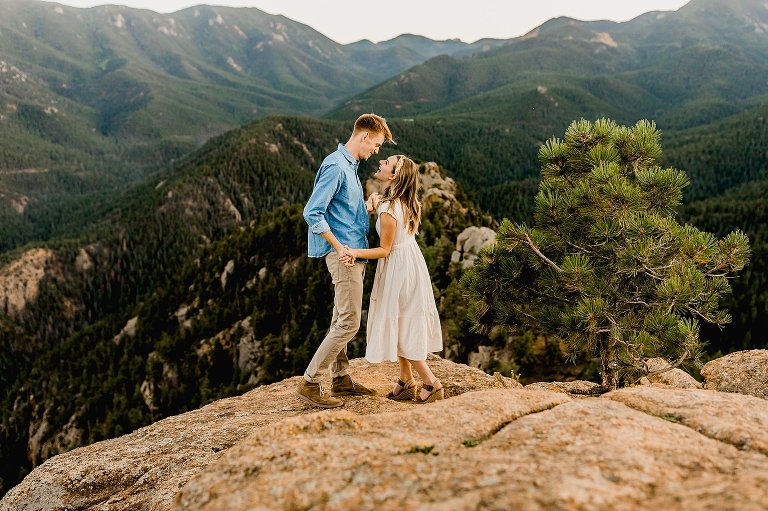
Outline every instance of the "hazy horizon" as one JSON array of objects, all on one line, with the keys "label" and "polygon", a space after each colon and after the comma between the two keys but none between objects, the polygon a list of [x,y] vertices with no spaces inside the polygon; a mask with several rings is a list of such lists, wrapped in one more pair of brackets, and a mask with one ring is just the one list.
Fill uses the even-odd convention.
[{"label": "hazy horizon", "polygon": [[563,16],[584,20],[596,20],[627,21],[649,11],[675,11],[690,0],[631,0],[621,3],[604,0],[589,0],[576,3],[565,0],[518,1],[506,3],[495,0],[480,0],[448,8],[438,0],[422,0],[418,2],[403,0],[390,0],[379,9],[368,12],[361,11],[359,3],[348,0],[337,0],[324,4],[307,0],[220,0],[213,2],[189,0],[120,0],[116,1],[84,0],[65,0],[59,4],[83,8],[101,5],[123,5],[165,13],[170,13],[197,5],[210,5],[227,7],[254,7],[271,14],[279,14],[310,26],[335,41],[345,45],[365,38],[377,43],[404,34],[421,35],[435,40],[456,39],[471,43],[483,38],[506,39],[521,36],[550,19]]}]

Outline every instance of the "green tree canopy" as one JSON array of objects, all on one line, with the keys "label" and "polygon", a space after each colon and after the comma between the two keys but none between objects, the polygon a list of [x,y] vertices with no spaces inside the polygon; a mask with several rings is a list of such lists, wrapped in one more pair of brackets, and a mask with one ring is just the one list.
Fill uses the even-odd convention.
[{"label": "green tree canopy", "polygon": [[613,121],[602,119],[592,123],[582,119],[571,124],[563,140],[551,139],[539,149],[542,177],[535,203],[534,228],[503,221],[495,245],[486,249],[462,282],[470,298],[470,316],[481,331],[497,325],[518,329],[532,329],[560,336],[570,355],[600,355],[603,388],[616,389],[623,378],[633,378],[646,373],[645,359],[661,356],[671,361],[670,368],[699,357],[702,348],[699,338],[699,321],[725,325],[731,316],[719,306],[722,296],[731,290],[728,280],[747,263],[750,254],[747,236],[738,229],[719,241],[714,235],[677,222],[674,215],[688,181],[683,171],[654,164],[661,153],[660,134],[654,123],[642,120],[633,127],[617,126]]}]

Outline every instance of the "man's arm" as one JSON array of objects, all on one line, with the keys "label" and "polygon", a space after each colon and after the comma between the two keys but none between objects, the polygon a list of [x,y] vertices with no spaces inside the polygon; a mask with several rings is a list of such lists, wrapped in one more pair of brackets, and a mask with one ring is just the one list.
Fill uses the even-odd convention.
[{"label": "man's arm", "polygon": [[320,234],[333,248],[338,254],[342,254],[343,249],[343,245],[340,243],[332,232],[332,231],[328,230]]},{"label": "man's arm", "polygon": [[303,214],[305,220],[309,226],[310,231],[323,237],[333,248],[337,253],[341,253],[343,247],[331,231],[325,216],[329,204],[338,190],[342,173],[341,169],[337,164],[333,164],[320,169],[317,180],[314,186],[313,191],[304,209]]}]

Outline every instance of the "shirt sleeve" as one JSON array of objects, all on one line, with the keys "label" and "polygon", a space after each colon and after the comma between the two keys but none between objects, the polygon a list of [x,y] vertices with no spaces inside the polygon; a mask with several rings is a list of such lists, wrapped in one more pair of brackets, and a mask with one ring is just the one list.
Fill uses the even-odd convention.
[{"label": "shirt sleeve", "polygon": [[320,169],[311,195],[304,209],[303,214],[305,220],[309,226],[311,232],[318,235],[330,230],[325,215],[329,204],[338,190],[342,173],[341,168],[336,164],[332,164],[328,166]]},{"label": "shirt sleeve", "polygon": [[400,216],[397,207],[399,202],[395,201],[382,201],[379,206],[378,210],[378,214],[379,218],[382,214],[387,214],[395,219],[399,224],[400,220]]}]

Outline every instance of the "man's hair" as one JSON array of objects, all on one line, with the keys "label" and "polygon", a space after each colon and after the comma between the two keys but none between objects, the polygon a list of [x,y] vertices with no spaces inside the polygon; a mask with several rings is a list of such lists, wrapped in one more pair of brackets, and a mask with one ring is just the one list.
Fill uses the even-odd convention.
[{"label": "man's hair", "polygon": [[372,134],[383,134],[385,137],[385,141],[389,141],[390,143],[395,144],[390,130],[384,118],[375,114],[370,113],[368,114],[364,114],[357,118],[354,125],[354,132],[366,131]]}]

